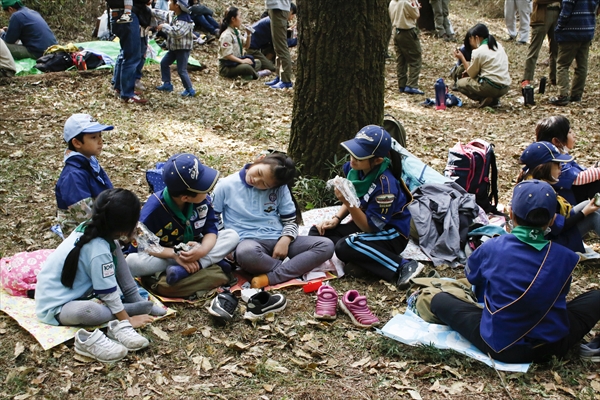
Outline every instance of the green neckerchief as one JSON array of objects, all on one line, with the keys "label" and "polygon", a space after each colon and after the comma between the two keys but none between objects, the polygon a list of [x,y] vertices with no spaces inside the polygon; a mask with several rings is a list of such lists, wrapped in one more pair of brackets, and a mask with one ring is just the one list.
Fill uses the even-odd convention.
[{"label": "green neckerchief", "polygon": [[188,203],[185,208],[185,215],[179,208],[175,203],[171,197],[169,193],[167,187],[163,191],[163,198],[167,206],[179,221],[181,225],[185,227],[183,238],[183,242],[187,243],[188,242],[193,240],[194,236],[192,227],[190,223],[190,219],[193,213],[193,205]]},{"label": "green neckerchief", "polygon": [[484,40],[480,42],[480,46],[483,46],[484,44],[488,44],[488,39],[484,39]]},{"label": "green neckerchief", "polygon": [[239,32],[237,28],[233,28],[233,30],[236,36],[237,41],[239,46],[240,52],[240,57],[244,55],[243,47],[239,36]]},{"label": "green neckerchief", "polygon": [[373,182],[378,177],[388,168],[391,162],[388,158],[384,158],[384,161],[380,165],[379,169],[374,168],[361,180],[359,177],[359,171],[357,170],[351,169],[348,174],[347,179],[351,181],[355,188],[358,197],[360,198],[365,195]]},{"label": "green neckerchief", "polygon": [[515,235],[516,238],[525,243],[533,247],[539,251],[543,249],[549,242],[549,241],[544,238],[544,232],[542,229],[538,228],[523,226],[517,226],[512,229],[511,233]]},{"label": "green neckerchief", "polygon": [[[115,268],[117,267],[117,258],[114,252],[115,252],[116,248],[114,241],[103,238],[109,245],[110,250]],[[80,224],[75,230],[75,232],[85,233],[85,230],[87,221],[85,222]],[[77,242],[78,244],[79,238],[78,238],[75,243],[76,246]]]}]

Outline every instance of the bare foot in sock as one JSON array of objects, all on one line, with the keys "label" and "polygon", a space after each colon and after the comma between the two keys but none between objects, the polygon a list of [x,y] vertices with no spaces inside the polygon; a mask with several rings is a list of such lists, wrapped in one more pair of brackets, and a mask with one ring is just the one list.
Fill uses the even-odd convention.
[{"label": "bare foot in sock", "polygon": [[123,305],[125,310],[129,316],[132,316],[146,314],[150,314],[151,311],[154,305],[151,301],[139,301],[141,302],[129,303],[124,303]]}]

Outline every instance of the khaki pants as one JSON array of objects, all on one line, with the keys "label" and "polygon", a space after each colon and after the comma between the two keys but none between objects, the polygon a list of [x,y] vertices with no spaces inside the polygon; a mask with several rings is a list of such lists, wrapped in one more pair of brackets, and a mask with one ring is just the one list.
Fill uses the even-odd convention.
[{"label": "khaki pants", "polygon": [[260,60],[255,59],[255,67],[249,64],[239,64],[233,67],[228,67],[221,64],[219,66],[219,74],[224,77],[229,78],[234,78],[240,76],[246,79],[258,79],[257,71],[261,69],[262,66]]},{"label": "khaki pants", "polygon": [[453,34],[448,17],[449,13],[449,0],[429,0],[434,14],[434,22],[437,36],[440,37],[445,34],[449,35]]},{"label": "khaki pants", "polygon": [[549,77],[551,82],[556,82],[556,63],[558,52],[558,44],[555,39],[554,32],[560,11],[557,9],[551,9],[546,11],[545,19],[545,23],[541,25],[535,25],[531,26],[531,33],[532,37],[529,45],[527,57],[525,64],[525,68],[523,80],[533,81],[537,60],[545,37],[548,36],[550,59],[550,70]]},{"label": "khaki pants", "polygon": [[6,44],[14,60],[18,60],[30,58],[36,60],[38,60],[36,56],[30,52],[28,50],[25,46],[21,45],[14,44]]},{"label": "khaki pants", "polygon": [[486,98],[490,97],[497,100],[508,92],[509,88],[508,86],[501,89],[495,88],[485,81],[479,82],[479,79],[473,79],[469,77],[457,80],[456,90],[473,100],[480,101]]},{"label": "khaki pants", "polygon": [[395,48],[397,55],[397,75],[399,88],[402,90],[407,86],[413,88],[418,88],[418,83],[422,60],[422,51],[417,28],[407,30],[395,29],[394,42]]},{"label": "khaki pants", "polygon": [[273,72],[275,72],[276,68],[274,64],[266,57],[262,51],[263,50],[253,49],[248,49],[247,48],[246,53],[253,56],[255,60],[255,63],[258,59],[259,60],[261,64],[261,69],[267,69]]},{"label": "khaki pants", "polygon": [[274,9],[269,9],[268,12],[271,22],[271,29],[272,41],[276,56],[276,72],[277,74],[283,82],[291,82],[292,76],[292,63],[287,41],[287,26],[289,11]]},{"label": "khaki pants", "polygon": [[[589,47],[591,46],[591,41],[586,42],[563,42],[558,44],[557,75],[557,83],[559,90],[559,96],[564,96],[581,97],[583,93],[587,76]],[[569,74],[569,67],[574,59],[576,62],[572,86],[570,89]]]}]

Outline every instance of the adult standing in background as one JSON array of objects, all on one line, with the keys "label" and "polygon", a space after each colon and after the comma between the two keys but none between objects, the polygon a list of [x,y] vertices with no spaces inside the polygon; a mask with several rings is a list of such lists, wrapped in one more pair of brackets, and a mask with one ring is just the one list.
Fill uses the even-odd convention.
[{"label": "adult standing in background", "polygon": [[[595,33],[596,15],[598,8],[599,0],[563,0],[562,5],[555,32],[555,37],[558,44],[557,79],[559,95],[549,100],[552,105],[564,106],[571,102],[580,102],[584,91],[587,74],[589,49]],[[574,59],[576,63],[572,87],[569,81],[569,68]]]},{"label": "adult standing in background", "polygon": [[[15,60],[30,58],[36,59],[42,56],[45,50],[51,46],[57,44],[56,38],[46,22],[38,12],[25,7],[20,0],[2,0],[2,9],[10,15],[8,27],[0,30],[0,37],[5,41],[10,52]],[[15,44],[19,39],[23,45]]]},{"label": "adult standing in background", "polygon": [[[518,39],[517,44],[523,45],[527,43],[529,39],[530,25],[530,15],[532,11],[532,0],[505,0],[504,9],[505,22],[508,33],[507,41],[512,41],[517,40],[517,33],[518,35]],[[517,13],[519,18],[519,29],[518,34],[516,27],[517,17],[516,19]]]},{"label": "adult standing in background", "polygon": [[276,70],[277,76],[274,80],[265,83],[274,89],[289,89],[293,87],[292,78],[292,63],[287,41],[287,25],[291,4],[291,0],[265,0],[266,6],[271,23],[271,33],[273,45],[276,55]]},{"label": "adult standing in background", "polygon": [[531,40],[528,51],[523,78],[521,84],[526,87],[533,79],[537,60],[546,35],[548,38],[550,54],[549,63],[550,71],[549,76],[551,85],[556,85],[556,63],[558,52],[558,44],[555,39],[555,30],[560,10],[560,0],[533,0],[530,24],[531,26]]},{"label": "adult standing in background", "polygon": [[416,24],[420,14],[420,4],[414,0],[391,0],[389,7],[389,12],[394,32],[394,41],[397,57],[397,77],[400,92],[411,94],[425,94],[418,87],[418,83],[422,62],[422,53],[418,30]]},{"label": "adult standing in background", "polygon": [[449,4],[450,0],[429,0],[434,14],[434,21],[437,38],[442,38],[447,41],[454,41],[455,39],[453,30],[450,22],[448,17],[449,15]]}]

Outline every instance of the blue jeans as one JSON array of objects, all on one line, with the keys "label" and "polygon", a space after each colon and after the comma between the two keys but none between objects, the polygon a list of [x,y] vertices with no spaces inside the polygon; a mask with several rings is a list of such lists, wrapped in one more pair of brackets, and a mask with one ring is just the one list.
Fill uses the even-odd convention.
[{"label": "blue jeans", "polygon": [[119,89],[121,98],[127,99],[134,96],[135,75],[136,69],[141,60],[140,47],[140,30],[139,21],[137,15],[132,13],[132,22],[123,24],[117,24],[116,20],[120,17],[112,18],[112,26],[113,32],[120,40],[121,51],[115,67],[113,78],[115,89]]},{"label": "blue jeans", "polygon": [[175,60],[177,63],[177,70],[185,89],[192,89],[193,87],[187,71],[188,60],[191,50],[169,50],[164,56],[160,62],[161,68],[161,78],[163,82],[171,82],[171,75],[170,66]]},{"label": "blue jeans", "polygon": [[214,20],[212,16],[206,14],[204,15],[191,15],[192,19],[196,25],[199,25],[202,29],[207,31],[213,35],[218,28],[219,30],[219,24]]}]

